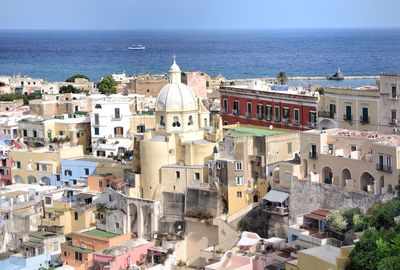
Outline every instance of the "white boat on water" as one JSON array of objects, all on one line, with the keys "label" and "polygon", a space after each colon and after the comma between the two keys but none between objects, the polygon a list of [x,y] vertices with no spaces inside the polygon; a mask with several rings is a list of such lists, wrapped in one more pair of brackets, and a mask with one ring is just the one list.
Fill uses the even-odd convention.
[{"label": "white boat on water", "polygon": [[136,45],[134,44],[130,46],[129,45],[128,50],[145,50],[145,46],[141,45],[142,44],[138,44]]}]

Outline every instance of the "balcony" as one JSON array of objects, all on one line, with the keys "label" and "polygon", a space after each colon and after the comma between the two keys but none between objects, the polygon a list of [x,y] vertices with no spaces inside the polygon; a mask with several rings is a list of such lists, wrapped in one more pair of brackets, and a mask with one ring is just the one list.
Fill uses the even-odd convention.
[{"label": "balcony", "polygon": [[309,158],[312,159],[317,159],[317,152],[309,152]]},{"label": "balcony", "polygon": [[344,114],[343,119],[344,121],[351,122],[353,121],[353,116],[351,115]]},{"label": "balcony", "polygon": [[258,120],[263,120],[263,114],[261,113],[262,114],[258,113],[257,112],[257,116],[256,116]]},{"label": "balcony", "polygon": [[376,166],[376,170],[385,172],[390,173],[392,173],[392,167],[391,165],[389,166],[385,164],[383,164],[377,163]]},{"label": "balcony", "polygon": [[293,121],[292,119],[292,124],[297,126],[300,125],[300,121],[298,119],[294,119]]},{"label": "balcony", "polygon": [[321,112],[322,111],[318,112],[318,116],[320,117],[334,119],[334,115],[335,115],[334,113],[329,111],[330,112],[325,111]]},{"label": "balcony", "polygon": [[360,116],[360,123],[364,125],[365,124],[369,124],[370,122],[370,117],[368,117]]},{"label": "balcony", "polygon": [[271,115],[266,115],[265,118],[266,121],[272,121],[272,119]]},{"label": "balcony", "polygon": [[239,116],[239,111],[234,109],[232,112],[233,115],[235,116]]},{"label": "balcony", "polygon": [[315,122],[308,122],[308,127],[312,128],[316,128],[317,127],[317,123]]},{"label": "balcony", "polygon": [[245,115],[247,118],[251,118],[252,117],[252,113],[250,112],[246,112]]},{"label": "balcony", "polygon": [[398,124],[398,119],[392,119],[389,124],[393,126],[397,126]]},{"label": "balcony", "polygon": [[277,207],[271,206],[264,206],[264,208],[263,210],[269,213],[279,215],[284,216],[289,214],[289,208],[287,207],[283,207],[275,206]]},{"label": "balcony", "polygon": [[282,118],[282,123],[287,124],[289,123],[289,118]]}]

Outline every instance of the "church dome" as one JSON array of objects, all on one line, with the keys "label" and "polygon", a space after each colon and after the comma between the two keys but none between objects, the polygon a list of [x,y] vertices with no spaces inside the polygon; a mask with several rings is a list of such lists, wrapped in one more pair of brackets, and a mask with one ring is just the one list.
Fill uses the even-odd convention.
[{"label": "church dome", "polygon": [[177,111],[181,112],[198,110],[197,101],[191,89],[186,85],[182,83],[171,83],[164,86],[161,90],[157,97],[155,107],[155,111],[175,112]]}]

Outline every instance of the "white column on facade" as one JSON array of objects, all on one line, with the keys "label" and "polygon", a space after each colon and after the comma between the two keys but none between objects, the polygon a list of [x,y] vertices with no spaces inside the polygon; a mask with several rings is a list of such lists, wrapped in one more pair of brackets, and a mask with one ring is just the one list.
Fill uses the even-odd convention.
[{"label": "white column on facade", "polygon": [[144,226],[143,221],[144,223],[143,212],[142,205],[140,204],[138,205],[137,206],[137,217],[138,215],[137,222],[137,231],[138,237],[143,237],[144,233]]},{"label": "white column on facade", "polygon": [[128,201],[127,200],[126,206],[127,204],[126,214],[127,212],[126,217],[126,228],[124,228],[124,233],[132,232],[131,231],[131,224],[130,209],[130,205]]}]

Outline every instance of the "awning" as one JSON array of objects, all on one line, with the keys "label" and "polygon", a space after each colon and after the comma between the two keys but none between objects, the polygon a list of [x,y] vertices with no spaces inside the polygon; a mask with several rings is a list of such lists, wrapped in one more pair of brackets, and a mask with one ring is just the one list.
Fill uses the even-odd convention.
[{"label": "awning", "polygon": [[275,202],[282,203],[287,199],[289,198],[289,193],[277,190],[271,190],[265,195],[263,199],[271,202]]}]

